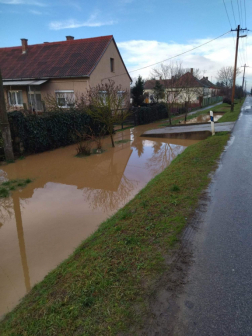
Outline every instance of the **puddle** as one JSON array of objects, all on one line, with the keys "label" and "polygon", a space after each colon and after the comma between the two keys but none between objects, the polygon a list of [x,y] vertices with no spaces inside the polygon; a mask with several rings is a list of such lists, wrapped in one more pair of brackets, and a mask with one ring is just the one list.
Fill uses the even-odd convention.
[{"label": "puddle", "polygon": [[[164,170],[176,156],[180,153],[189,145],[198,142],[193,140],[159,139],[141,138],[140,135],[148,129],[157,128],[158,122],[123,131],[115,134],[115,141],[121,142],[112,149],[108,138],[104,140],[105,153],[83,158],[76,158],[76,145],[70,146],[52,151],[31,156],[12,164],[0,167],[0,179],[30,178],[35,180],[21,191],[15,191],[10,199],[0,199],[0,316],[10,311],[31,288],[35,284],[43,279],[45,275],[71,254],[78,245],[93,232],[98,228],[99,224],[114,213],[131,199],[156,175]],[[128,139],[132,141],[123,142]]]},{"label": "puddle", "polygon": [[[208,114],[204,114],[206,115],[201,115],[192,119],[188,120],[187,121],[187,122],[182,121],[182,122],[179,123],[181,124],[187,124],[200,123],[204,123],[209,122],[210,124],[210,115]],[[214,121],[217,122],[223,115],[224,114],[214,114]]]}]

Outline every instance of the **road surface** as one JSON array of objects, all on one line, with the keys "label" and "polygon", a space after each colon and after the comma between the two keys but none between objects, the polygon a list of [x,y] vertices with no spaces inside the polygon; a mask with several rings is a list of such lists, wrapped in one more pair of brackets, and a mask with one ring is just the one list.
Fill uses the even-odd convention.
[{"label": "road surface", "polygon": [[235,126],[229,146],[222,157],[220,166],[215,175],[210,188],[211,192],[211,200],[208,204],[207,210],[203,216],[203,221],[194,240],[194,264],[189,268],[188,281],[178,299],[179,310],[175,319],[176,323],[172,335],[181,336],[247,336],[252,335],[252,98],[247,96],[240,117]]}]

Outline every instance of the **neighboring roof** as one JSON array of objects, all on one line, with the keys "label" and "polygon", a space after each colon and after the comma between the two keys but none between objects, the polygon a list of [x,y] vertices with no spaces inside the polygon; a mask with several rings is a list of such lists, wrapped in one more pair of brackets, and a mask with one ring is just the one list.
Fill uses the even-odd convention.
[{"label": "neighboring roof", "polygon": [[48,81],[49,80],[31,80],[29,81],[3,81],[3,86],[25,86],[29,85],[33,86],[40,85]]},{"label": "neighboring roof", "polygon": [[111,41],[114,40],[112,35],[106,36],[92,38],[73,40],[32,45],[28,45],[28,49],[26,54],[22,54],[22,46],[18,47],[0,48],[0,68],[2,72],[2,76],[4,80],[9,79],[32,79],[51,78],[74,77],[88,77],[93,71],[106,50]]},{"label": "neighboring roof", "polygon": [[171,80],[169,79],[161,80],[157,80],[153,79],[155,80],[147,80],[144,85],[144,89],[146,90],[150,89],[154,89],[153,88],[156,84],[157,81],[161,82],[159,83],[161,84],[165,87],[171,86],[170,85]]},{"label": "neighboring roof", "polygon": [[174,86],[179,88],[188,87],[209,87],[203,83],[194,76],[193,75],[191,72],[188,72],[183,75],[176,81]]},{"label": "neighboring roof", "polygon": [[158,80],[165,88],[171,88],[194,87],[208,87],[210,86],[206,84],[196,78],[191,72],[187,72],[178,79],[174,79],[156,80],[147,80],[145,83],[144,88],[145,90],[152,89],[155,85]]},{"label": "neighboring roof", "polygon": [[203,77],[200,81],[205,85],[206,85],[211,88],[219,88],[217,86],[210,81],[209,82],[208,77]]}]

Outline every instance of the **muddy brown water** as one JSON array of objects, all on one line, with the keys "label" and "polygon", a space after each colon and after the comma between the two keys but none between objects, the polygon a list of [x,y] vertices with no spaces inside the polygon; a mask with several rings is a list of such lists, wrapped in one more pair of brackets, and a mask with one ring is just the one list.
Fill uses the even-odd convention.
[{"label": "muddy brown water", "polygon": [[[186,122],[183,121],[179,124],[188,124],[199,123],[203,123],[210,122],[210,115],[208,114],[202,114],[204,115],[199,115],[199,116],[192,119],[186,121]],[[220,114],[214,114],[214,121],[216,122],[222,117],[224,113]]]},{"label": "muddy brown water", "polygon": [[81,242],[97,229],[99,224],[114,213],[131,199],[155,176],[164,170],[176,156],[182,152],[187,146],[199,142],[192,140],[158,139],[140,138],[141,134],[149,129],[157,128],[159,122],[126,130],[115,135],[115,141],[132,140],[128,142],[117,144],[115,148],[111,147],[109,139],[105,139],[103,143],[106,151],[102,154],[98,154],[83,158],[76,158],[76,145],[66,147],[43,153],[30,156],[13,164],[0,166],[0,180],[23,178],[35,179],[25,189],[13,192],[10,198],[0,200],[0,316],[4,315],[13,308],[26,293],[50,271],[70,255]]}]

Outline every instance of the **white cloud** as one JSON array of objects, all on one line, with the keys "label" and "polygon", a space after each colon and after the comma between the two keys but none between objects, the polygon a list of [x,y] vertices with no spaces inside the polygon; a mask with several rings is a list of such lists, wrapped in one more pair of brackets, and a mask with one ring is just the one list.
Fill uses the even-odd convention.
[{"label": "white cloud", "polygon": [[108,21],[101,21],[96,19],[97,17],[96,13],[95,15],[91,15],[89,19],[83,22],[78,21],[74,19],[72,19],[64,21],[54,21],[49,24],[49,28],[52,30],[57,30],[73,28],[88,27],[98,27],[106,25],[112,25],[116,23],[117,22],[112,20]]},{"label": "white cloud", "polygon": [[[211,39],[196,39],[184,44],[181,44],[173,42],[165,42],[142,40],[134,40],[117,43],[129,71],[133,71],[139,68],[142,68],[184,52],[204,43]],[[208,76],[214,82],[216,81],[217,71],[223,66],[229,65],[234,66],[234,54],[235,48],[232,36],[218,39],[191,52],[185,54],[177,58],[164,62],[164,64],[168,64],[171,62],[182,61],[185,68],[199,68],[203,72],[204,70],[204,76]],[[241,49],[240,47],[238,66],[244,65],[245,61],[248,64],[252,64],[252,36],[248,36],[247,47],[247,58],[246,60],[245,43],[240,43]],[[137,77],[139,74],[146,79],[150,76],[150,72],[153,67],[157,67],[158,65],[138,71],[130,73],[133,78]],[[252,68],[247,68],[246,71],[248,83],[247,87],[249,91],[252,84]],[[238,78],[237,82],[240,84],[243,78]]]},{"label": "white cloud", "polygon": [[29,10],[29,12],[35,15],[42,15],[42,12],[35,10]]},{"label": "white cloud", "polygon": [[42,7],[46,7],[47,5],[39,1],[27,0],[0,0],[0,3],[10,5],[30,5]]}]

